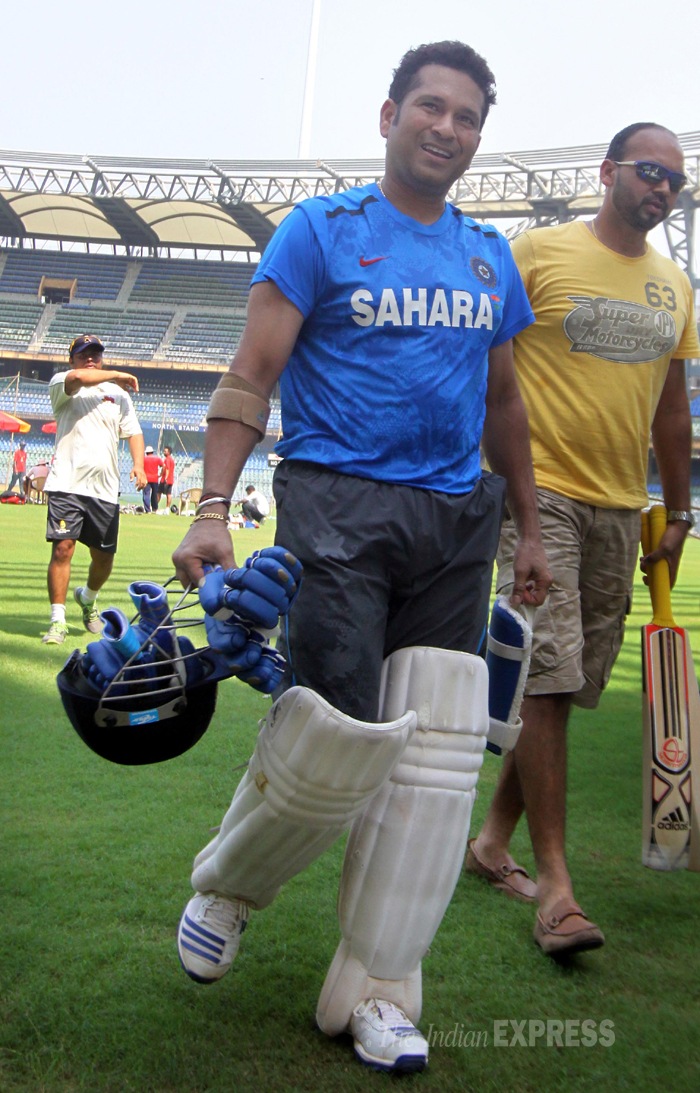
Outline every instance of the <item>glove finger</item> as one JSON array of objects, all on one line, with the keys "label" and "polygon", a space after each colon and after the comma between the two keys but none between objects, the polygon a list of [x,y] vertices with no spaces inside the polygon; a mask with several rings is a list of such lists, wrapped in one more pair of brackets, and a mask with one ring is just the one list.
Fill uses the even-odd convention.
[{"label": "glove finger", "polygon": [[257,573],[263,573],[283,590],[287,599],[293,599],[297,589],[297,582],[292,572],[287,566],[276,559],[262,556],[252,559],[247,571],[251,575]]},{"label": "glove finger", "polygon": [[229,590],[236,591],[249,591],[266,599],[279,610],[287,606],[288,598],[284,588],[276,578],[279,568],[273,564],[271,575],[264,573],[259,570],[241,569],[233,571],[229,570],[224,577],[227,588],[224,592],[223,601],[226,605],[230,605]]},{"label": "glove finger", "polygon": [[208,615],[214,615],[222,605],[224,590],[224,572],[221,566],[209,571],[199,582],[198,593],[201,606]]},{"label": "glove finger", "polygon": [[217,651],[227,655],[236,654],[244,649],[249,640],[250,629],[241,622],[224,622],[218,619],[207,616],[205,620],[205,627],[209,644]]},{"label": "glove finger", "polygon": [[134,605],[141,616],[142,620],[147,621],[154,625],[161,623],[166,619],[169,613],[169,607],[166,589],[152,581],[136,581],[128,586],[128,591]]},{"label": "glove finger", "polygon": [[270,647],[266,645],[258,662],[253,669],[239,674],[239,678],[260,692],[267,694],[271,693],[281,684],[286,666],[286,662],[283,656]]},{"label": "glove finger", "polygon": [[275,545],[275,546],[264,548],[253,556],[254,559],[259,556],[261,558],[274,558],[289,571],[292,578],[297,584],[300,582],[303,571],[303,567],[300,561],[289,551],[281,545]]},{"label": "glove finger", "polygon": [[230,589],[226,595],[227,608],[235,609],[236,616],[241,616],[245,621],[256,625],[268,630],[274,629],[277,625],[280,613],[278,607],[267,600],[250,592]]},{"label": "glove finger", "polygon": [[128,657],[117,651],[112,643],[103,641],[96,641],[88,644],[84,657],[84,664],[87,672],[91,669],[108,681],[113,679],[123,667]]}]

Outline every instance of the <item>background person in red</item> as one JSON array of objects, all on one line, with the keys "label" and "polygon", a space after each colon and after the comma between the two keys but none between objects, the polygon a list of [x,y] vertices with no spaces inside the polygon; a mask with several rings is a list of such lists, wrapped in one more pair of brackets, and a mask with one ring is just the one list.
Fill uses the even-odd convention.
[{"label": "background person in red", "polygon": [[159,494],[166,497],[166,512],[170,509],[174,479],[175,463],[170,447],[165,446],[160,473]]},{"label": "background person in red", "polygon": [[23,441],[19,441],[18,445],[13,454],[13,468],[12,477],[8,488],[9,492],[13,490],[16,483],[19,483],[21,493],[22,481],[26,470],[27,460],[26,443]]},{"label": "background person in red", "polygon": [[144,469],[147,479],[147,483],[143,490],[144,510],[148,513],[157,511],[159,499],[159,482],[160,470],[163,464],[163,460],[159,456],[155,455],[152,446],[145,447],[144,464]]}]

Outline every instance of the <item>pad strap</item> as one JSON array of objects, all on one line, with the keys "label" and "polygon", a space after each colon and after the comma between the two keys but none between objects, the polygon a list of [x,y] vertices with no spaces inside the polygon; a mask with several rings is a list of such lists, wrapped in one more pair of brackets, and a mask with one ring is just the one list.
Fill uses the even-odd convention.
[{"label": "pad strap", "polygon": [[246,380],[235,374],[230,372],[222,377],[211,398],[206,416],[207,422],[213,419],[224,419],[242,422],[258,431],[262,440],[265,436],[270,410],[269,400],[263,396],[261,392]]}]

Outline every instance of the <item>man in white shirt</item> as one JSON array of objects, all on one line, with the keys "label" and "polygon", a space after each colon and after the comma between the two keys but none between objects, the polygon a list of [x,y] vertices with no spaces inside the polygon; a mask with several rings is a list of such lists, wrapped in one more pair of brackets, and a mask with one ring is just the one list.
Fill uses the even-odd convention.
[{"label": "man in white shirt", "polygon": [[269,503],[263,494],[257,490],[255,486],[251,484],[246,487],[246,498],[241,504],[241,508],[243,515],[249,520],[261,524],[269,513],[270,509]]},{"label": "man in white shirt", "polygon": [[133,374],[103,369],[103,344],[95,335],[85,334],[74,339],[69,348],[69,370],[56,373],[50,381],[49,393],[57,425],[55,457],[44,487],[49,499],[46,538],[53,545],[48,570],[48,588],[51,607],[51,624],[41,640],[47,644],[62,644],[69,631],[66,622],[66,600],[76,542],[81,542],[90,549],[91,559],[87,585],[74,589],[74,597],[81,609],[83,625],[89,633],[100,633],[101,626],[95,600],[99,591],[110,575],[117,546],[119,515],[119,487],[118,446],[120,438],[128,439],[133,465],[130,476],[140,491],[145,485],[143,434],[129,394],[138,392],[138,381]]}]

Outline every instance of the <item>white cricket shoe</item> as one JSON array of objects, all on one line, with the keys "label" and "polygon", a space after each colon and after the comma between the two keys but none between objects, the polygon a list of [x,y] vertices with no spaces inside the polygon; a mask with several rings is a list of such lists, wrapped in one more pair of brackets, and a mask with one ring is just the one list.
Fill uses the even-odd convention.
[{"label": "white cricket shoe", "polygon": [[197,982],[207,984],[222,978],[229,969],[238,951],[241,935],[246,926],[249,912],[246,902],[211,893],[197,893],[189,902],[181,918],[178,931],[178,949],[180,961],[185,972]]},{"label": "white cricket shoe", "polygon": [[416,1072],[424,1069],[428,1061],[428,1043],[402,1010],[390,1002],[374,998],[362,1002],[354,1009],[350,1024],[350,1028],[353,1036],[355,1053],[361,1062],[375,1070],[402,1072]]}]

